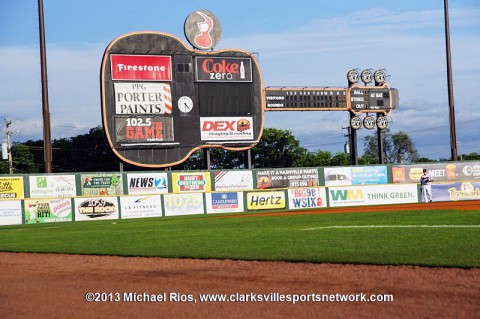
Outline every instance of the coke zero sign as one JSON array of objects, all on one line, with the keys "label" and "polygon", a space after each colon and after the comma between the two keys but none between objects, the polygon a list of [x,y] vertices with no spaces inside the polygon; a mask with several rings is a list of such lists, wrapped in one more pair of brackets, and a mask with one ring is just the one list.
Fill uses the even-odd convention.
[{"label": "coke zero sign", "polygon": [[196,81],[201,82],[252,82],[252,63],[250,58],[214,57],[196,57],[195,61],[196,73]]}]

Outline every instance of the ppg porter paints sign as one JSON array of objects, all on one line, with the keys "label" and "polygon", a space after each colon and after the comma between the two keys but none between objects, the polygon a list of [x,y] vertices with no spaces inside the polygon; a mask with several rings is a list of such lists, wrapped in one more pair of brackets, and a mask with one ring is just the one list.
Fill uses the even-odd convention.
[{"label": "ppg porter paints sign", "polygon": [[153,168],[173,166],[184,161],[197,149],[217,147],[235,151],[250,149],[260,140],[264,122],[263,113],[265,101],[261,75],[257,61],[251,53],[238,50],[210,51],[206,52],[198,50],[211,50],[219,38],[219,25],[215,17],[201,9],[191,14],[185,23],[186,33],[194,49],[189,48],[175,36],[158,32],[135,32],[118,37],[107,46],[102,60],[101,79],[102,118],[108,141],[114,153],[123,161],[134,165]]}]

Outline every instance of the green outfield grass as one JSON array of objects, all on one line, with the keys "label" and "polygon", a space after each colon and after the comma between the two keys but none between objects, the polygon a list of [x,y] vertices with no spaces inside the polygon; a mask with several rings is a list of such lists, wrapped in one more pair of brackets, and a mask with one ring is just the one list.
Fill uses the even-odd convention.
[{"label": "green outfield grass", "polygon": [[[66,253],[105,255],[174,257],[187,258],[208,258],[254,260],[273,260],[342,263],[412,265],[458,267],[480,267],[480,211],[413,211],[409,212],[327,214],[270,216],[255,215],[247,217],[218,215],[99,221],[56,223],[0,227],[0,251]],[[346,226],[356,226],[353,228],[341,228]]]}]

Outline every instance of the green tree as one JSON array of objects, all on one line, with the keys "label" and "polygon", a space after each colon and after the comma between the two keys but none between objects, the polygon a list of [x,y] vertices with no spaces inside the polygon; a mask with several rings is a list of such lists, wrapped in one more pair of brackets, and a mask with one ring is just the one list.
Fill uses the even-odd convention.
[{"label": "green tree", "polygon": [[306,152],[305,148],[300,147],[299,142],[294,136],[290,130],[283,130],[272,128],[265,128],[262,136],[259,142],[252,150],[252,166],[256,168],[265,167],[292,167],[296,161],[302,157]]},{"label": "green tree", "polygon": [[[34,157],[30,151],[28,146],[22,143],[13,143],[12,148],[12,158],[13,170],[14,174],[33,173],[37,173],[39,170],[34,160]],[[9,164],[8,160],[2,160],[0,164],[0,174],[9,174]]]},{"label": "green tree", "polygon": [[[408,163],[417,161],[419,158],[418,152],[415,147],[413,142],[406,132],[401,131],[394,134],[390,133],[389,129],[385,129],[382,135],[384,150],[384,158],[387,163]],[[378,163],[378,144],[377,131],[373,135],[365,136],[364,147],[364,153],[362,156],[362,162],[366,162],[370,164]],[[360,159],[358,163],[361,163]]]},{"label": "green tree", "polygon": [[405,132],[401,131],[392,135],[392,146],[393,144],[391,158],[393,158],[395,163],[401,163],[408,162],[406,163],[415,162],[418,160],[419,156],[418,152],[415,147],[412,140],[410,138]]}]

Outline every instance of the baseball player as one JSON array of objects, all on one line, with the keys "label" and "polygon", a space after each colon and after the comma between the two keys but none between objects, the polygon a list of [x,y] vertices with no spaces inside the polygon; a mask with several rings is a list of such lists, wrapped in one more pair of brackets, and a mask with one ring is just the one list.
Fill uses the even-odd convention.
[{"label": "baseball player", "polygon": [[423,169],[423,174],[420,179],[421,188],[422,196],[422,201],[426,203],[432,202],[431,188],[430,184],[433,180],[428,173],[427,169]]}]

